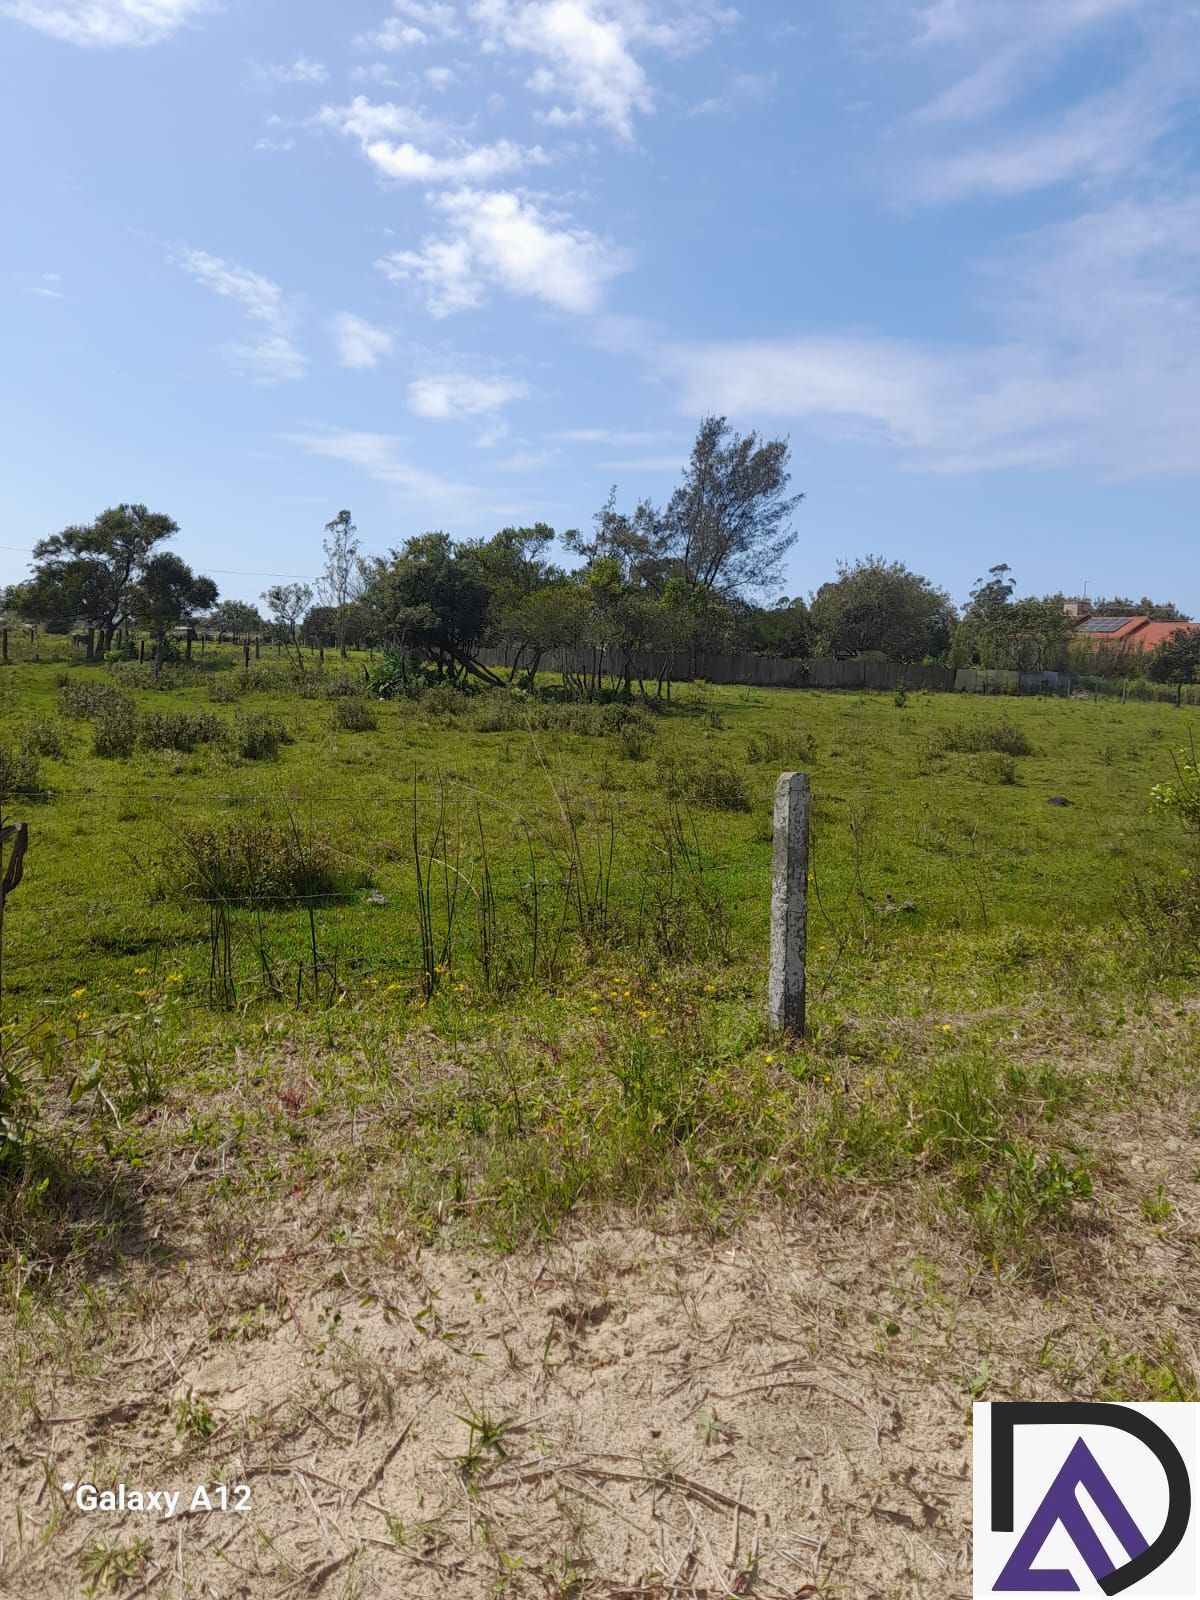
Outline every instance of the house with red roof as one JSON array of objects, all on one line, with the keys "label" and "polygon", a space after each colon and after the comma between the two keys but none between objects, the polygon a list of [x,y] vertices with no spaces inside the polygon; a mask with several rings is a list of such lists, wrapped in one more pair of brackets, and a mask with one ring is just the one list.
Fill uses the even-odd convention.
[{"label": "house with red roof", "polygon": [[1200,622],[1155,621],[1145,616],[1114,616],[1084,615],[1076,625],[1073,635],[1091,646],[1126,654],[1150,652],[1181,629],[1190,632],[1200,632]]}]

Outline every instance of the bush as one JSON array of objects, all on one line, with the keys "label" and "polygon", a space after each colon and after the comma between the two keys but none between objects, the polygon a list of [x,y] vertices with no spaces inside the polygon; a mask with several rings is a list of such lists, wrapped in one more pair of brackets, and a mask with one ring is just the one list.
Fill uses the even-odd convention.
[{"label": "bush", "polygon": [[293,742],[280,718],[269,712],[239,712],[236,717],[234,741],[238,754],[247,760],[272,759],[276,757],[281,746]]},{"label": "bush", "polygon": [[1013,756],[1028,756],[1034,753],[1033,746],[1023,730],[1006,718],[994,723],[966,724],[940,730],[938,737],[943,750],[959,753],[997,752]]},{"label": "bush", "polygon": [[208,713],[172,712],[168,713],[151,713],[141,717],[138,735],[140,747],[147,750],[173,750],[189,753],[199,744],[220,742],[226,735],[226,726],[220,718]]},{"label": "bush", "polygon": [[232,820],[223,824],[200,823],[183,826],[160,861],[160,890],[191,900],[260,906],[269,910],[345,897],[363,882],[362,876],[340,866],[330,835],[253,817]]},{"label": "bush", "polygon": [[331,675],[320,680],[322,693],[326,698],[335,699],[343,697],[362,697],[367,687],[365,679],[343,671]]},{"label": "bush", "polygon": [[334,699],[332,724],[335,729],[355,732],[372,731],[378,727],[378,719],[375,706],[360,695],[352,697]]},{"label": "bush", "polygon": [[93,732],[93,753],[101,759],[125,759],[132,756],[137,746],[139,734],[139,718],[131,697],[114,690],[95,716]]},{"label": "bush", "polygon": [[974,775],[982,782],[1006,785],[1013,785],[1017,783],[1017,766],[1013,757],[996,751],[988,751],[979,755],[973,764]]},{"label": "bush", "polygon": [[27,748],[13,748],[0,744],[0,803],[17,797],[29,799],[44,798],[46,793],[37,753]]},{"label": "bush", "polygon": [[785,735],[770,733],[752,736],[747,747],[747,761],[752,764],[765,764],[788,770],[812,763],[816,758],[817,752],[815,740],[811,733],[799,729],[795,734]]},{"label": "bush", "polygon": [[59,684],[64,713],[72,719],[86,719],[98,717],[109,707],[128,702],[129,697],[113,685],[94,679],[64,678]]},{"label": "bush", "polygon": [[664,789],[671,800],[681,799],[718,810],[744,812],[750,810],[750,798],[744,779],[738,770],[728,763],[698,761],[682,768],[673,762],[664,763],[662,770]]},{"label": "bush", "polygon": [[24,750],[31,752],[36,756],[61,759],[66,757],[68,750],[66,732],[56,719],[45,716],[39,716],[28,719],[21,731],[21,745]]}]

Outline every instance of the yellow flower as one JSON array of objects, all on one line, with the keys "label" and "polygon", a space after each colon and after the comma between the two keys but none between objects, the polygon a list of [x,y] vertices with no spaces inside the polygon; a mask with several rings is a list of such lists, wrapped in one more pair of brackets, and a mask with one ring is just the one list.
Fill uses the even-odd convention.
[{"label": "yellow flower", "polygon": [[768,1053],[764,1058],[765,1064],[774,1064],[774,1056]]},{"label": "yellow flower", "polygon": [[79,1023],[87,1020],[91,1013],[85,1010],[76,1014],[75,1021]]},{"label": "yellow flower", "polygon": [[647,1019],[648,1013],[644,1010],[639,1010],[636,1015],[641,1019]]},{"label": "yellow flower", "polygon": [[179,984],[182,980],[182,975],[179,973],[168,973],[164,981],[168,984]]},{"label": "yellow flower", "polygon": [[391,993],[398,992],[403,986],[397,982],[393,982],[386,985],[385,993]]},{"label": "yellow flower", "polygon": [[150,969],[144,966],[140,966],[134,969],[134,975],[140,976],[147,975]]},{"label": "yellow flower", "polygon": [[827,1084],[831,1083],[831,1075],[825,1074],[823,1077],[823,1082]]},{"label": "yellow flower", "polygon": [[706,984],[704,987],[704,993],[712,993],[716,992],[716,986],[712,984]]},{"label": "yellow flower", "polygon": [[75,999],[81,997],[86,994],[87,991],[86,986],[80,986],[71,991],[70,998]]},{"label": "yellow flower", "polygon": [[950,1024],[941,1024],[941,1031],[948,1033],[952,1032],[952,1028]]}]

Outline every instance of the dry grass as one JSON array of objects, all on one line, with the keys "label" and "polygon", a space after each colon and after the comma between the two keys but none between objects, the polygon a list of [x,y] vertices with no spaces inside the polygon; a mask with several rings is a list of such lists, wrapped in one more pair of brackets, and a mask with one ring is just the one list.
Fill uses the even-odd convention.
[{"label": "dry grass", "polygon": [[[936,1182],[838,1186],[789,1211],[776,1207],[714,1236],[671,1217],[578,1216],[553,1243],[501,1255],[432,1246],[398,1218],[381,1107],[362,1111],[323,1101],[313,1061],[263,1051],[256,1094],[278,1098],[307,1129],[308,1179],[269,1200],[255,1181],[283,1152],[227,1142],[173,1153],[144,1177],[122,1267],[63,1296],[14,1284],[7,1314],[1,1588],[53,1600],[88,1591],[185,1597],[552,1597],[556,1600],[662,1600],[739,1595],[775,1600],[821,1595],[965,1597],[969,1592],[969,1408],[972,1397],[1194,1398],[1200,1365],[1189,1308],[1200,1296],[1200,1192],[1193,1140],[1197,1010],[1164,1004],[1138,1016],[1008,1017],[1014,1060],[1085,1071],[1108,1090],[1071,1115],[1094,1160],[1096,1198],[1049,1238],[1035,1279],[979,1259],[967,1233],[948,1227]],[[70,1479],[180,1489],[219,1480],[251,1486],[251,1510],[178,1518],[83,1516],[56,1487]],[[366,1181],[338,1183],[339,1161],[366,1146]],[[897,1020],[891,1042],[917,1047],[916,1025]],[[849,1057],[860,1042],[851,1026],[838,1046]]]}]

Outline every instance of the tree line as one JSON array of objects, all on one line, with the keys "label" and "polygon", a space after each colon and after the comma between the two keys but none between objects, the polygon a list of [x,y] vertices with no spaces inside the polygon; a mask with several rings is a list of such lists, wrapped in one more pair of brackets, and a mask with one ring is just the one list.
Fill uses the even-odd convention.
[{"label": "tree line", "polygon": [[[667,683],[702,652],[747,653],[801,660],[821,656],[1040,670],[1069,668],[1126,674],[1136,665],[1167,681],[1192,681],[1200,667],[1200,634],[1179,634],[1143,663],[1081,650],[1062,594],[1020,597],[1009,565],[1000,562],[978,581],[961,613],[944,590],[902,562],[872,555],[838,563],[836,575],[809,597],[777,597],[784,560],[796,541],[795,516],[804,496],[790,492],[789,443],[735,432],[724,417],[703,420],[680,484],[661,507],[646,499],[623,511],[613,490],[587,530],[556,531],[544,523],[504,528],[488,539],[456,540],[442,530],[417,534],[381,556],[363,557],[350,510],[342,510],[324,528],[322,574],[313,582],[281,582],[263,591],[260,606],[219,597],[215,583],[160,546],[179,532],[172,518],[133,503],[107,509],[91,524],[66,528],[35,545],[30,578],[3,593],[5,614],[32,627],[82,633],[88,660],[126,649],[136,628],[150,634],[160,666],[181,629],[273,639],[303,663],[303,647],[375,648],[392,656],[401,675],[430,663],[439,678],[500,680],[479,658],[485,644],[506,648],[509,679],[531,683],[550,652],[563,652],[574,689],[594,694],[604,673],[628,691],[634,675]],[[1117,598],[1093,603],[1097,613],[1186,621],[1174,605]],[[575,560],[569,567],[554,558],[557,543]]]}]

